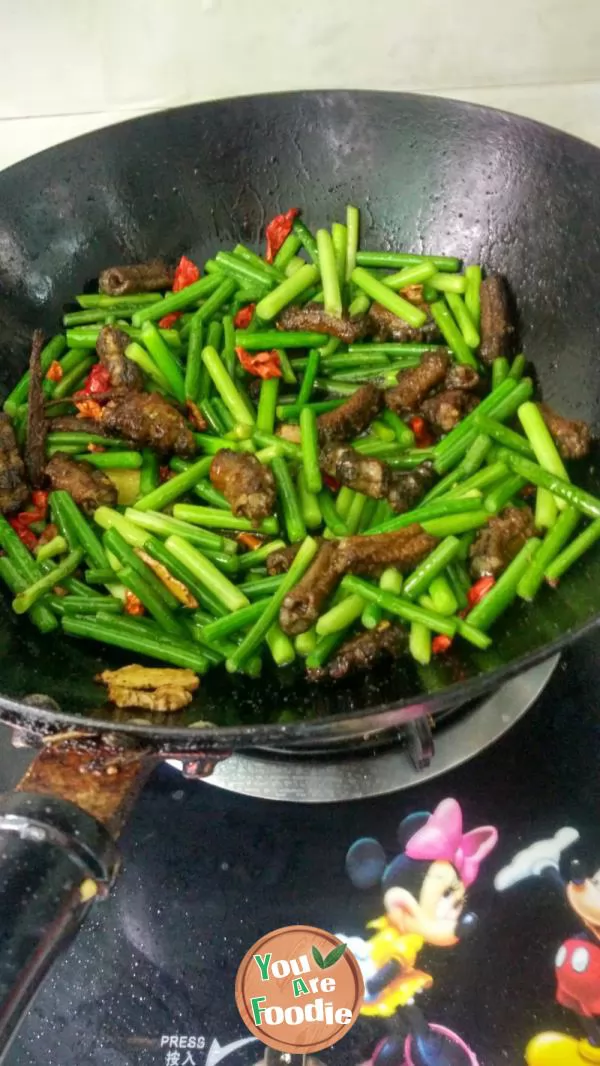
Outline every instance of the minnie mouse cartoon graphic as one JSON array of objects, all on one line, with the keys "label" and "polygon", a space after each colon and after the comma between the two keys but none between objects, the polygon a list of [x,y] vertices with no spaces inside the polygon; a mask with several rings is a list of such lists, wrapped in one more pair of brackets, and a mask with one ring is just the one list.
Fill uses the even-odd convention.
[{"label": "minnie mouse cartoon graphic", "polygon": [[346,868],[351,881],[357,888],[368,889],[380,884],[385,914],[368,924],[374,934],[366,941],[361,938],[344,938],[360,963],[365,985],[365,997],[361,1014],[385,1020],[388,1033],[378,1044],[366,1066],[479,1066],[475,1055],[457,1035],[443,1026],[428,1023],[415,1001],[416,996],[432,986],[433,978],[415,965],[424,945],[449,949],[475,928],[477,917],[466,911],[466,892],[478,877],[480,865],[497,844],[497,830],[491,826],[480,827],[463,834],[463,813],[457,800],[449,798],[441,802],[433,813],[415,813],[404,819],[398,829],[400,852],[389,863],[382,846],[373,838],[356,840],[347,853]]}]

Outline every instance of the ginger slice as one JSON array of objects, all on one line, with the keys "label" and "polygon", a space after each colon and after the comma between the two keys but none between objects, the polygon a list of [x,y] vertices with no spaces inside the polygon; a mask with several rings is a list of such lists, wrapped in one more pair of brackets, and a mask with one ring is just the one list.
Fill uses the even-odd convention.
[{"label": "ginger slice", "polygon": [[181,668],[154,668],[133,664],[113,671],[106,670],[96,676],[96,680],[109,685],[140,690],[155,689],[166,686],[176,687],[191,691],[195,691],[199,686],[199,678],[192,670]]}]

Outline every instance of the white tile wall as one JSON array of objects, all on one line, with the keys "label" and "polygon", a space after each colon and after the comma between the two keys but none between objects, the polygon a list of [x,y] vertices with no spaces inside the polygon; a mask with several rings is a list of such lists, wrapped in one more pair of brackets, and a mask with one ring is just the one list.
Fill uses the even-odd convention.
[{"label": "white tile wall", "polygon": [[385,88],[432,92],[506,108],[554,124],[600,144],[600,0],[349,0],[101,0],[0,0],[0,167],[73,135],[147,110],[216,97],[299,88]]}]

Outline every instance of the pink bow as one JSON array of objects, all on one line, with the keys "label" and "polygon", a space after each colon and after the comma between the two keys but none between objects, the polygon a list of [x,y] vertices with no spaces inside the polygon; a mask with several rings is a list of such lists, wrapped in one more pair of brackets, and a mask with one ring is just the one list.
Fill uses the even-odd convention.
[{"label": "pink bow", "polygon": [[430,816],[426,824],[410,838],[405,848],[405,854],[410,858],[418,860],[449,861],[454,865],[467,887],[476,881],[480,864],[496,845],[498,838],[498,831],[493,826],[483,826],[464,834],[462,830],[463,823],[461,807],[456,800],[449,798],[442,801]]}]

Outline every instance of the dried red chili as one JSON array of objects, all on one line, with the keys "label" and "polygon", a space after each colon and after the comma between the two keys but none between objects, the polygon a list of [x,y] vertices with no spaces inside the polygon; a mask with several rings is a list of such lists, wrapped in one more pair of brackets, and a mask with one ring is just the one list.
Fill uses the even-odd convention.
[{"label": "dried red chili", "polygon": [[174,278],[172,289],[173,292],[178,292],[200,279],[200,271],[194,262],[184,255],[182,255],[176,268]]},{"label": "dried red chili", "polygon": [[8,520],[10,524],[22,542],[32,552],[38,544],[38,540],[30,527],[46,519],[48,508],[48,492],[41,490],[37,490],[32,493],[32,507],[28,510],[22,511]]},{"label": "dried red chili", "polygon": [[42,490],[36,490],[32,492],[32,501],[35,509],[40,519],[45,518],[47,513],[49,492]]},{"label": "dried red chili", "polygon": [[340,489],[341,485],[336,479],[324,472],[322,472],[322,479],[324,483],[333,493],[337,493]]},{"label": "dried red chili", "polygon": [[180,317],[182,316],[182,312],[173,312],[168,314],[159,320],[158,325],[160,328],[167,329],[171,328]]},{"label": "dried red chili", "polygon": [[238,311],[234,318],[234,324],[237,329],[246,329],[249,325],[253,316],[255,308],[255,303],[250,303]]},{"label": "dried red chili", "polygon": [[97,394],[109,392],[111,385],[110,372],[102,363],[98,362],[91,369],[85,380],[83,387],[77,394],[78,397],[93,396]]},{"label": "dried red chili", "polygon": [[264,380],[272,378],[280,378],[282,375],[279,356],[275,350],[256,353],[252,355],[242,348],[238,346],[235,350],[239,361],[243,368],[249,373]]},{"label": "dried red chili", "polygon": [[17,523],[22,526],[26,527],[45,520],[47,514],[48,504],[48,492],[41,490],[37,490],[32,493],[32,507],[17,514],[11,521]]},{"label": "dried red chili", "polygon": [[275,216],[268,224],[265,231],[266,243],[266,253],[265,257],[268,263],[272,263],[276,255],[287,237],[291,232],[294,220],[300,213],[299,208],[292,208],[285,213]]},{"label": "dried red chili", "polygon": [[424,419],[420,416],[414,416],[409,422],[409,426],[415,437],[415,444],[417,448],[422,448],[430,446],[435,442]]},{"label": "dried red chili", "polygon": [[21,541],[30,551],[34,551],[38,543],[35,535],[31,530],[28,525],[21,521],[21,515],[8,519],[9,523]]},{"label": "dried red chili", "polygon": [[446,635],[438,634],[432,640],[432,652],[435,654],[442,654],[448,651],[452,644],[452,639]]},{"label": "dried red chili", "polygon": [[63,369],[58,361],[54,360],[51,364],[46,374],[46,380],[56,383],[61,382],[63,375]]},{"label": "dried red chili", "polygon": [[[201,276],[200,271],[194,262],[185,256],[181,256],[175,271],[172,290],[175,293],[180,291],[197,281]],[[163,316],[158,322],[159,327],[165,329],[172,328],[175,323],[182,317],[182,312],[176,311]]]},{"label": "dried red chili", "polygon": [[468,591],[467,596],[469,607],[471,610],[483,599],[495,584],[495,578],[492,576],[484,576],[475,582]]}]

